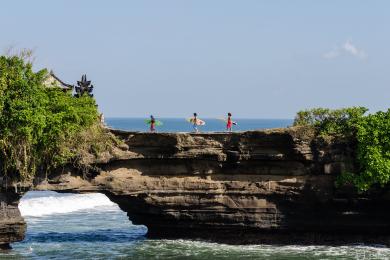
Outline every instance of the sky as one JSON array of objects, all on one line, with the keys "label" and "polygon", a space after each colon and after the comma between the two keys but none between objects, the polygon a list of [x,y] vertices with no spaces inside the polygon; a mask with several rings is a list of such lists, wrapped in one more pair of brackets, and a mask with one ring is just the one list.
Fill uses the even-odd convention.
[{"label": "sky", "polygon": [[160,117],[187,117],[196,112],[202,117],[220,117],[230,111],[237,118],[293,118],[297,111],[315,107],[337,108],[351,106],[367,106],[371,112],[388,109],[390,98],[390,1],[327,0],[322,1],[302,0],[272,0],[267,1],[255,0],[154,0],[131,1],[67,0],[16,0],[10,1],[0,0],[0,51],[4,52],[10,45],[17,49],[29,48],[34,50],[36,70],[43,68],[52,69],[63,81],[73,84],[85,73],[95,86],[94,93],[101,111],[108,117],[146,117],[151,114]]}]

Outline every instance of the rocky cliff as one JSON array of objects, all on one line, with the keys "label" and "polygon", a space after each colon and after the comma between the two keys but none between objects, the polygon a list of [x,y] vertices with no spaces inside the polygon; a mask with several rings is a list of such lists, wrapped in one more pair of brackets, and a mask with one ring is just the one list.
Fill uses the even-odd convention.
[{"label": "rocky cliff", "polygon": [[[102,192],[119,205],[133,223],[148,226],[148,237],[199,238],[235,243],[294,243],[377,242],[387,242],[390,224],[390,211],[386,208],[387,202],[384,196],[364,197],[347,190],[335,190],[334,185],[335,176],[345,170],[353,169],[353,145],[341,140],[324,140],[316,137],[305,127],[236,133],[205,133],[199,134],[177,133],[134,133],[111,130],[123,142],[113,150],[101,153],[98,157],[91,157],[91,164],[87,172],[81,172],[70,167],[51,173],[46,180],[38,176],[33,187],[40,190],[52,190],[64,192]],[[25,226],[16,207],[18,196],[10,197],[3,194],[2,204],[3,220],[12,219],[14,224],[0,226],[0,242],[22,240]]]},{"label": "rocky cliff", "polygon": [[4,191],[0,193],[0,249],[7,249],[9,244],[9,243],[23,240],[26,229],[26,224],[24,220],[21,216],[20,212],[18,208],[18,203],[21,196],[20,194],[14,191]]}]

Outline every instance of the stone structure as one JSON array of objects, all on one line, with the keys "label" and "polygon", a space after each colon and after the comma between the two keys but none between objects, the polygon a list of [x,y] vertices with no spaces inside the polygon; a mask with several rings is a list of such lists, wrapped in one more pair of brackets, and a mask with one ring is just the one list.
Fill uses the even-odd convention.
[{"label": "stone structure", "polygon": [[91,85],[91,81],[88,81],[86,75],[84,74],[79,82],[78,80],[77,83],[78,86],[75,87],[75,97],[80,97],[84,95],[85,94],[91,96],[89,97],[93,97],[93,96],[92,92],[94,87],[95,86]]},{"label": "stone structure", "polygon": [[65,83],[55,75],[53,71],[50,71],[45,81],[44,80],[44,85],[50,88],[51,87],[59,88],[63,90],[64,91],[72,91],[74,87],[73,85]]},{"label": "stone structure", "polygon": [[[233,243],[301,243],[389,242],[390,212],[386,206],[388,202],[386,195],[363,196],[346,189],[334,189],[335,176],[344,170],[353,169],[353,145],[339,140],[324,141],[315,137],[306,128],[288,128],[262,131],[254,131],[238,133],[207,133],[199,134],[177,133],[135,133],[111,130],[124,142],[111,152],[104,152],[97,158],[91,157],[92,170],[86,176],[69,167],[51,174],[48,181],[36,177],[34,189],[67,192],[100,192],[105,194],[123,210],[134,224],[147,225],[149,237],[180,238],[196,238]],[[0,242],[12,242],[22,239],[25,227],[16,208],[19,196],[12,190],[2,194],[2,201],[0,231]]]}]

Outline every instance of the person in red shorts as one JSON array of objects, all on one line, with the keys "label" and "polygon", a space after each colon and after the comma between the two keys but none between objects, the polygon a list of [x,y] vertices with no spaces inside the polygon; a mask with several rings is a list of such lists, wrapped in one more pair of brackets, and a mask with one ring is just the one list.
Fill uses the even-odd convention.
[{"label": "person in red shorts", "polygon": [[227,123],[226,128],[228,132],[232,132],[232,127],[234,122],[233,122],[231,118],[232,114],[230,113],[228,113]]}]

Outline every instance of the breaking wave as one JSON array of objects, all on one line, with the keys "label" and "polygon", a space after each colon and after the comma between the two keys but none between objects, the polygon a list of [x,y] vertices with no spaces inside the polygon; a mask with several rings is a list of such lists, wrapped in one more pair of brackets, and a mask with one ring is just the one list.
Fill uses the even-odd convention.
[{"label": "breaking wave", "polygon": [[22,198],[19,204],[19,208],[21,212],[22,216],[31,216],[36,217],[54,214],[68,213],[82,210],[91,209],[102,207],[108,208],[119,207],[112,202],[103,194],[96,193],[90,194],[61,194],[53,192],[29,192]]}]

